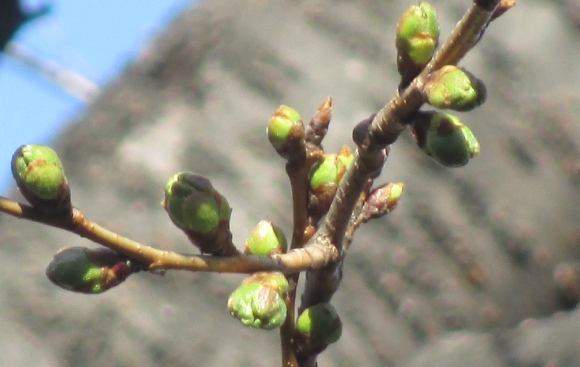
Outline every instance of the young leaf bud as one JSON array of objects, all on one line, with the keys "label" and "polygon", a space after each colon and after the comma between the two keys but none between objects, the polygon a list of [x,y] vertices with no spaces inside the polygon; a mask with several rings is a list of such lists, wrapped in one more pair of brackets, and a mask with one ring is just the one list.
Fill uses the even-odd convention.
[{"label": "young leaf bud", "polygon": [[425,153],[444,166],[451,167],[459,167],[465,165],[468,161],[479,153],[480,147],[477,140],[469,128],[461,123],[458,117],[449,114],[430,112],[419,113],[413,122],[412,131],[418,145]]},{"label": "young leaf bud", "polygon": [[56,152],[47,146],[32,145],[24,145],[17,149],[12,158],[11,167],[13,176],[22,194],[30,204],[44,211],[51,212],[63,212],[71,209],[70,194],[70,189],[66,178],[64,172],[63,166]]},{"label": "young leaf bud", "polygon": [[340,338],[342,330],[342,323],[334,307],[329,303],[322,303],[308,308],[301,313],[296,322],[296,326],[298,345],[298,353],[302,355],[308,355],[321,352],[330,344],[334,343]]},{"label": "young leaf bud", "polygon": [[268,138],[270,142],[276,150],[282,157],[287,158],[291,155],[292,152],[298,150],[304,142],[305,134],[305,128],[300,116],[295,110],[287,106],[283,105],[277,109],[269,122],[267,129]]},{"label": "young leaf bud", "polygon": [[451,109],[457,111],[469,111],[482,104],[485,100],[487,95],[485,86],[483,82],[462,68],[451,65],[447,65],[436,71],[430,74],[426,81],[423,91],[426,102],[432,106],[439,109]]},{"label": "young leaf bud", "polygon": [[438,45],[439,27],[437,16],[434,8],[426,2],[422,2],[407,9],[400,19],[397,27],[396,44],[398,52],[398,57],[397,61],[399,72],[405,81],[405,85],[420,72],[432,57]]},{"label": "young leaf bud", "polygon": [[258,282],[252,282],[239,286],[229,297],[227,303],[229,313],[240,321],[243,325],[255,328],[268,330],[280,327],[285,321],[287,314],[287,309],[285,301],[280,294],[273,289]]},{"label": "young leaf bud", "polygon": [[289,286],[288,280],[284,274],[280,272],[257,272],[242,281],[242,285],[258,282],[264,286],[271,288],[282,296],[283,296],[287,293]]},{"label": "young leaf bud", "polygon": [[261,220],[252,231],[249,238],[245,242],[245,254],[264,255],[268,255],[285,253],[287,250],[287,241],[285,235],[279,227],[268,221]]},{"label": "young leaf bud", "polygon": [[74,292],[90,294],[94,294],[101,293],[120,284],[132,273],[139,270],[132,266],[130,261],[127,257],[107,248],[103,248],[89,249],[81,247],[69,247],[58,252],[47,267],[46,274],[50,281],[62,288]]},{"label": "young leaf bud", "polygon": [[397,205],[404,189],[404,183],[390,183],[378,187],[371,192],[366,199],[363,205],[360,216],[364,223],[372,219],[381,217],[393,210]]},{"label": "young leaf bud", "polygon": [[212,186],[210,181],[204,177],[188,172],[181,172],[171,177],[165,187],[165,199],[162,204],[175,225],[184,231],[195,245],[199,247],[202,252],[217,255],[224,255],[234,250],[231,241],[231,235],[229,228],[231,209],[226,199]]}]

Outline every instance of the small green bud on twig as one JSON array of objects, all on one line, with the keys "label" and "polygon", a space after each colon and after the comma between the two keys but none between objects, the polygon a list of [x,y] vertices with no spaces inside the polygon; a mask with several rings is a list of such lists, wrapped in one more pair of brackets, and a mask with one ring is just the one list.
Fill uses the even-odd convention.
[{"label": "small green bud on twig", "polygon": [[287,242],[286,237],[283,232],[279,227],[268,221],[262,220],[254,228],[245,243],[245,253],[257,255],[268,255],[285,253],[287,250]]},{"label": "small green bud on twig", "polygon": [[254,275],[244,281],[229,297],[227,303],[228,309],[231,315],[239,320],[243,325],[255,328],[268,330],[280,327],[286,319],[287,315],[287,307],[284,298],[284,296],[288,288],[287,280],[282,273],[268,273],[262,272]]},{"label": "small green bud on twig", "polygon": [[131,264],[129,258],[114,251],[106,248],[89,249],[81,247],[69,247],[58,252],[48,266],[46,272],[47,277],[56,285],[67,290],[80,293],[93,294],[101,293],[118,285],[124,281],[131,274],[139,270]]},{"label": "small green bud on twig", "polygon": [[462,68],[457,67],[453,65],[447,65],[429,75],[424,85],[423,92],[426,102],[432,106],[439,109],[451,109],[457,111],[469,111],[485,102],[487,95],[486,88],[483,82]]},{"label": "small green bud on twig", "polygon": [[190,172],[180,172],[169,179],[165,187],[165,198],[162,205],[169,215],[174,224],[185,232],[193,243],[200,248],[201,252],[216,255],[227,255],[237,253],[231,242],[231,234],[229,227],[231,209],[226,199],[215,189],[207,178]]},{"label": "small green bud on twig", "polygon": [[291,155],[291,152],[297,150],[303,144],[305,135],[305,127],[298,112],[288,106],[282,105],[275,112],[269,122],[267,129],[268,138],[271,144],[282,157],[287,158]]},{"label": "small green bud on twig", "polygon": [[297,320],[296,324],[298,353],[302,355],[307,355],[319,353],[325,349],[329,345],[339,340],[342,332],[342,323],[334,307],[329,303],[322,303],[308,308],[301,313]]},{"label": "small green bud on twig", "polygon": [[433,112],[422,112],[417,114],[413,122],[411,131],[418,145],[425,153],[444,166],[451,167],[457,167],[465,165],[468,161],[479,153],[480,147],[477,140],[469,128],[461,123],[458,117],[448,114]]},{"label": "small green bud on twig", "polygon": [[71,210],[70,188],[66,179],[62,163],[56,152],[47,146],[29,144],[19,147],[13,155],[11,166],[13,176],[21,193],[31,205],[47,212],[65,212]]},{"label": "small green bud on twig", "polygon": [[309,176],[310,190],[310,195],[309,210],[311,215],[318,216],[322,215],[327,212],[336,193],[336,191],[349,166],[353,163],[354,157],[352,150],[347,146],[343,146],[338,154],[329,154],[324,156],[322,160],[313,165]]},{"label": "small green bud on twig", "polygon": [[405,86],[424,68],[431,59],[438,45],[439,31],[439,25],[437,15],[435,10],[429,3],[422,2],[407,9],[398,21],[396,40],[396,45],[398,53],[397,60],[398,69],[403,80],[402,85]]},{"label": "small green bud on twig", "polygon": [[369,219],[379,218],[385,215],[394,209],[397,205],[401,197],[404,190],[404,183],[388,183],[372,190],[370,194],[366,198],[361,210],[360,219],[364,222],[371,220]]}]

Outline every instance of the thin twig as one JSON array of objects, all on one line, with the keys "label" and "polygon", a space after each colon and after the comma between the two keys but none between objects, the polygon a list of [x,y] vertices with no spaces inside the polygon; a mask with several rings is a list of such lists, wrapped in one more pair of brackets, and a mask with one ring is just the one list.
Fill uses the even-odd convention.
[{"label": "thin twig", "polygon": [[245,273],[249,274],[260,271],[278,271],[288,274],[300,272],[312,268],[320,268],[335,260],[338,256],[338,252],[333,247],[315,245],[293,250],[285,254],[268,256],[243,255],[224,257],[217,257],[202,255],[188,255],[157,249],[137,242],[106,229],[85,218],[79,209],[73,209],[70,215],[56,216],[52,214],[44,213],[28,205],[22,204],[0,196],[0,211],[15,217],[40,223],[68,231],[126,255],[146,265],[150,271],[176,269],[201,272]]}]

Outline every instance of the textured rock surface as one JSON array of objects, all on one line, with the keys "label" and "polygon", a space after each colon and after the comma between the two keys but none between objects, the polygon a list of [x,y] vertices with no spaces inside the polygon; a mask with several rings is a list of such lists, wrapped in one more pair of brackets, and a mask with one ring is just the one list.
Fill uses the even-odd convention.
[{"label": "textured rock surface", "polygon": [[[580,366],[578,313],[558,312],[574,306],[578,296],[578,264],[580,257],[580,131],[578,125],[580,77],[576,63],[579,56],[576,2],[524,1],[491,26],[480,45],[462,64],[487,83],[490,96],[484,106],[463,118],[480,140],[483,152],[464,169],[443,169],[424,157],[406,135],[395,145],[381,180],[403,181],[406,185],[404,200],[390,216],[360,229],[347,259],[343,286],[334,299],[344,323],[343,338],[320,357],[320,366]],[[233,207],[233,238],[239,246],[259,219],[273,220],[289,231],[290,221],[288,186],[282,163],[269,146],[265,134],[266,119],[283,102],[308,117],[329,94],[334,98],[334,117],[325,146],[330,152],[349,140],[353,125],[379,108],[391,96],[397,83],[393,34],[398,16],[410,3],[399,1],[337,1],[207,0],[196,10],[188,11],[163,33],[56,143],[73,189],[73,202],[92,219],[123,234],[167,250],[193,251],[159,206],[165,179],[178,170],[191,170],[209,177]],[[271,366],[279,363],[277,334],[243,329],[226,314],[225,301],[241,277],[171,272],[162,277],[148,274],[131,277],[126,284],[100,296],[71,295],[51,285],[43,272],[53,253],[63,246],[91,245],[82,238],[1,215],[0,240],[2,247],[0,366],[72,366]],[[468,6],[468,0],[432,1],[440,13],[444,36]]]}]

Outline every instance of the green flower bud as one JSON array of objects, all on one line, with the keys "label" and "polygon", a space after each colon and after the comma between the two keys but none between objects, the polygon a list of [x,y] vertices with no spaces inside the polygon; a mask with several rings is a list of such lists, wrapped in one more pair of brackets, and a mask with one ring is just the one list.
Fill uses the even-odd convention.
[{"label": "green flower bud", "polygon": [[70,247],[59,251],[47,267],[46,274],[50,281],[62,288],[71,291],[80,293],[93,294],[101,293],[120,284],[132,273],[139,270],[132,266],[128,258],[112,250],[105,248],[88,249],[81,247]]},{"label": "green flower bud", "polygon": [[13,176],[23,196],[34,206],[47,211],[62,211],[71,209],[70,196],[70,189],[64,173],[63,165],[55,151],[48,147],[40,145],[31,145],[22,145],[13,155],[11,166]]},{"label": "green flower bud", "polygon": [[287,241],[285,235],[279,227],[270,222],[261,220],[252,231],[249,238],[245,241],[245,250],[246,254],[263,255],[279,254],[287,252]]},{"label": "green flower bud", "polygon": [[309,179],[310,183],[310,187],[313,189],[319,188],[322,184],[337,184],[339,181],[339,168],[337,162],[337,157],[335,154],[325,155],[323,159],[312,166]]},{"label": "green flower bud", "polygon": [[287,307],[285,302],[281,295],[273,289],[263,285],[259,282],[250,282],[239,287],[231,294],[227,301],[228,309],[231,315],[239,320],[243,325],[255,328],[268,330],[280,327],[284,323],[287,316]]},{"label": "green flower bud", "polygon": [[369,194],[364,203],[360,215],[363,222],[367,222],[368,220],[381,217],[393,210],[397,205],[404,190],[404,183],[390,183],[378,187]]},{"label": "green flower bud", "polygon": [[451,109],[457,111],[468,111],[482,104],[485,100],[487,95],[485,86],[483,82],[462,68],[451,65],[447,65],[429,75],[424,87],[423,92],[427,103],[439,109]]},{"label": "green flower bud", "polygon": [[229,230],[229,222],[231,214],[231,209],[226,199],[212,186],[210,181],[204,177],[188,172],[181,172],[171,177],[165,187],[165,199],[162,204],[175,225],[184,231],[192,241],[196,245],[205,253],[218,254],[225,254],[224,251],[228,252],[234,247],[231,243],[231,234]]},{"label": "green flower bud", "polygon": [[439,26],[436,11],[431,5],[425,2],[422,2],[407,9],[400,19],[397,27],[396,44],[398,52],[398,66],[400,74],[407,80],[411,79],[418,74],[423,67],[430,61],[438,45],[439,31]]},{"label": "green flower bud", "polygon": [[241,284],[243,285],[251,283],[259,283],[264,286],[271,288],[282,296],[285,296],[288,290],[289,286],[288,280],[284,274],[279,272],[258,272],[253,274],[249,277],[243,280]]},{"label": "green flower bud", "polygon": [[326,155],[318,162],[312,166],[309,176],[310,189],[309,202],[309,214],[312,216],[320,216],[325,214],[328,210],[336,193],[339,184],[342,180],[346,171],[355,159],[351,149],[347,146],[343,146],[338,154],[330,154]]},{"label": "green flower bud", "polygon": [[329,345],[335,342],[340,338],[342,330],[342,323],[334,307],[329,303],[322,303],[308,308],[301,313],[296,322],[296,329],[298,336],[299,354],[306,355],[314,353],[319,353]]},{"label": "green flower bud", "polygon": [[287,106],[283,105],[277,109],[269,122],[267,129],[268,139],[276,150],[282,157],[287,158],[293,150],[297,149],[304,140],[305,134],[305,128],[300,116],[295,110]]},{"label": "green flower bud", "polygon": [[477,140],[469,128],[461,123],[458,117],[448,114],[428,112],[419,114],[413,124],[412,132],[419,146],[425,153],[444,166],[451,167],[457,167],[465,165],[468,161],[479,153],[480,147]]}]

